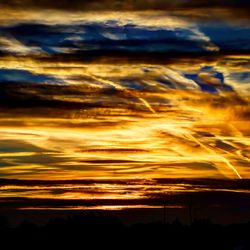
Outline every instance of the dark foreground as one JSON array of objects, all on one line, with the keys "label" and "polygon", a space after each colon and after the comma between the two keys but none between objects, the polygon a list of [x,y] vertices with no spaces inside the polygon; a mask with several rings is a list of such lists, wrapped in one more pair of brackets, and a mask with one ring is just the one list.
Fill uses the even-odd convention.
[{"label": "dark foreground", "polygon": [[129,225],[124,225],[117,217],[101,214],[93,213],[73,215],[63,218],[55,218],[50,220],[46,225],[40,226],[28,221],[24,221],[18,226],[14,228],[9,226],[7,219],[4,217],[0,217],[0,229],[1,245],[9,249],[17,245],[19,249],[21,248],[25,249],[30,248],[35,249],[39,248],[44,249],[50,248],[59,249],[64,246],[70,249],[91,249],[97,247],[111,249],[119,249],[123,248],[127,249],[136,247],[140,249],[150,246],[154,249],[214,249],[242,250],[250,249],[250,239],[249,235],[250,229],[250,223],[240,224],[233,224],[224,226],[212,223],[208,220],[196,220],[190,225],[185,225],[176,220],[172,224],[159,222]]}]

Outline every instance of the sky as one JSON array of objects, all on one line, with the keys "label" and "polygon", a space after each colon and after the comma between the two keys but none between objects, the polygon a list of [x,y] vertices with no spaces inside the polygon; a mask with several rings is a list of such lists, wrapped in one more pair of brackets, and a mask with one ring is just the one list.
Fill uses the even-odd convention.
[{"label": "sky", "polygon": [[188,196],[200,200],[203,206],[229,205],[233,197],[239,200],[238,206],[250,206],[246,201],[250,190],[247,186],[250,175],[250,54],[250,25],[248,11],[249,1],[205,1],[201,0],[185,1],[127,1],[51,1],[13,0],[0,2],[0,183],[0,201],[5,207],[26,208],[87,206],[114,209],[132,207],[158,207],[160,199],[170,199],[171,206],[186,206]]}]

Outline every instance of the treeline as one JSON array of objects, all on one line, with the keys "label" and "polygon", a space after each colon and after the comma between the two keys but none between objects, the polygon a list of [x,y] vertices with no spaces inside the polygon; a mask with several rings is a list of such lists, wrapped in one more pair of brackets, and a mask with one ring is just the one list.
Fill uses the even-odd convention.
[{"label": "treeline", "polygon": [[56,218],[52,219],[45,225],[39,226],[29,221],[24,221],[18,226],[14,228],[10,227],[6,218],[0,216],[0,232],[1,244],[6,247],[0,249],[13,249],[11,247],[39,249],[51,249],[49,248],[59,249],[63,247],[70,249],[87,249],[98,248],[127,249],[136,247],[142,249],[150,246],[153,249],[196,249],[203,250],[207,249],[216,250],[246,250],[250,249],[250,223],[226,225],[226,226],[215,224],[208,220],[196,220],[190,225],[185,225],[176,220],[172,223],[166,223],[158,222],[141,224],[126,225],[116,217],[108,215],[83,214],[69,216],[65,218]]}]

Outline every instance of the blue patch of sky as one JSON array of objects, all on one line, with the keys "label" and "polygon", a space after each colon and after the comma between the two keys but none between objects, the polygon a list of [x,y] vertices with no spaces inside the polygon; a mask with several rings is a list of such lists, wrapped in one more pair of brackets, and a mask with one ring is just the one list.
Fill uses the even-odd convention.
[{"label": "blue patch of sky", "polygon": [[211,41],[215,44],[222,50],[235,50],[246,51],[250,50],[250,28],[246,26],[242,25],[229,24],[227,23],[221,22],[213,23],[215,22],[210,22],[208,23],[203,23],[199,24],[199,30],[201,31],[209,37],[210,37]]},{"label": "blue patch of sky", "polygon": [[52,76],[45,75],[41,75],[37,74],[37,75],[25,70],[7,69],[0,69],[0,82],[5,82],[32,83],[62,83],[63,81]]}]

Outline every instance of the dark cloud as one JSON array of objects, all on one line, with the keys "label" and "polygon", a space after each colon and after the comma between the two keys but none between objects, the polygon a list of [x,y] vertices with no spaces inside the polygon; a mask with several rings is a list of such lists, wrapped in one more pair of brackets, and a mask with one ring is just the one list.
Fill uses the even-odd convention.
[{"label": "dark cloud", "polygon": [[25,152],[40,152],[44,151],[40,148],[34,145],[28,143],[24,141],[16,139],[15,141],[9,140],[1,140],[0,143],[0,152]]},{"label": "dark cloud", "polygon": [[194,53],[192,52],[200,53],[206,50],[207,42],[201,37],[196,37],[193,31],[185,27],[171,30],[171,28],[157,27],[153,29],[149,27],[140,26],[135,24],[130,24],[120,25],[118,21],[114,20],[108,20],[104,23],[98,22],[91,22],[80,25],[54,25],[56,26],[37,24],[29,24],[29,23],[6,27],[0,27],[0,32],[10,35],[20,42],[26,47],[32,46],[38,48],[45,53],[52,54],[73,54],[78,53],[87,54],[88,52],[104,54],[115,53],[160,53]]},{"label": "dark cloud", "polygon": [[55,56],[61,55],[66,56],[80,57],[91,62],[91,58],[106,56],[110,57],[115,56],[125,56],[135,58],[142,56],[157,54],[158,61],[165,53],[174,56],[196,55],[198,56],[215,54],[225,54],[249,53],[250,49],[249,44],[250,30],[247,26],[233,25],[227,25],[222,22],[217,22],[216,25],[197,22],[197,28],[189,26],[164,27],[160,25],[152,28],[150,25],[143,25],[143,23],[129,22],[121,24],[118,20],[108,19],[104,21],[86,21],[82,24],[56,24],[52,25],[24,23],[0,27],[0,34],[4,35],[0,43],[0,52],[14,55],[18,54],[48,56],[48,55]]},{"label": "dark cloud", "polygon": [[[12,186],[13,190],[6,189],[7,193],[20,193],[14,198],[4,198],[0,200],[1,205],[12,207],[24,207],[41,206],[52,207],[55,205],[60,206],[76,206],[87,205],[91,206],[104,205],[158,205],[162,203],[162,199],[168,199],[168,205],[179,205],[186,206],[192,200],[197,206],[218,206],[233,207],[243,204],[250,206],[249,199],[249,180],[203,179],[160,179],[144,180],[140,179],[126,180],[109,180],[105,179],[97,180],[30,180],[0,179],[0,186],[5,187]],[[111,200],[107,198],[103,199],[63,199],[52,199],[26,198],[19,196],[24,194],[42,192],[53,196],[55,193],[60,194],[72,193],[93,194],[120,194],[137,191],[141,193],[141,197],[136,197],[129,199],[113,199]],[[241,190],[241,192],[235,192],[235,190]],[[180,190],[175,193],[174,190]],[[172,187],[176,188],[171,191]],[[240,203],[237,205],[236,200]]]},{"label": "dark cloud", "polygon": [[24,8],[49,8],[77,10],[146,10],[151,9],[155,10],[157,9],[161,10],[166,9],[173,9],[187,7],[235,7],[242,8],[250,5],[248,0],[209,0],[211,1],[203,0],[194,0],[188,1],[178,0],[174,1],[168,0],[140,0],[134,1],[128,0],[124,1],[120,0],[95,0],[91,1],[83,0],[74,0],[70,1],[66,0],[57,1],[43,0],[26,0],[22,1],[14,0],[2,0],[1,4],[6,6]]},{"label": "dark cloud", "polygon": [[86,179],[50,180],[42,180],[8,179],[0,178],[0,186],[9,186],[13,185],[30,187],[35,186],[53,186],[57,185],[62,186],[71,184],[76,186],[83,185],[85,186],[98,184],[119,185],[125,185],[129,188],[138,185],[143,185],[147,187],[151,187],[155,185],[160,185],[164,186],[173,185],[173,186],[177,185],[186,186],[187,189],[194,187],[208,189],[206,188],[216,189],[220,190],[224,188],[232,191],[236,189],[245,190],[249,190],[250,179],[241,179],[243,180],[235,179],[226,179],[194,178],[167,178],[143,179],[104,179]]},{"label": "dark cloud", "polygon": [[7,69],[0,69],[0,82],[13,83],[18,83],[22,82],[27,83],[55,83],[53,84],[59,83],[63,83],[63,81],[55,78],[55,77],[43,75],[33,74],[31,72],[23,70]]}]

